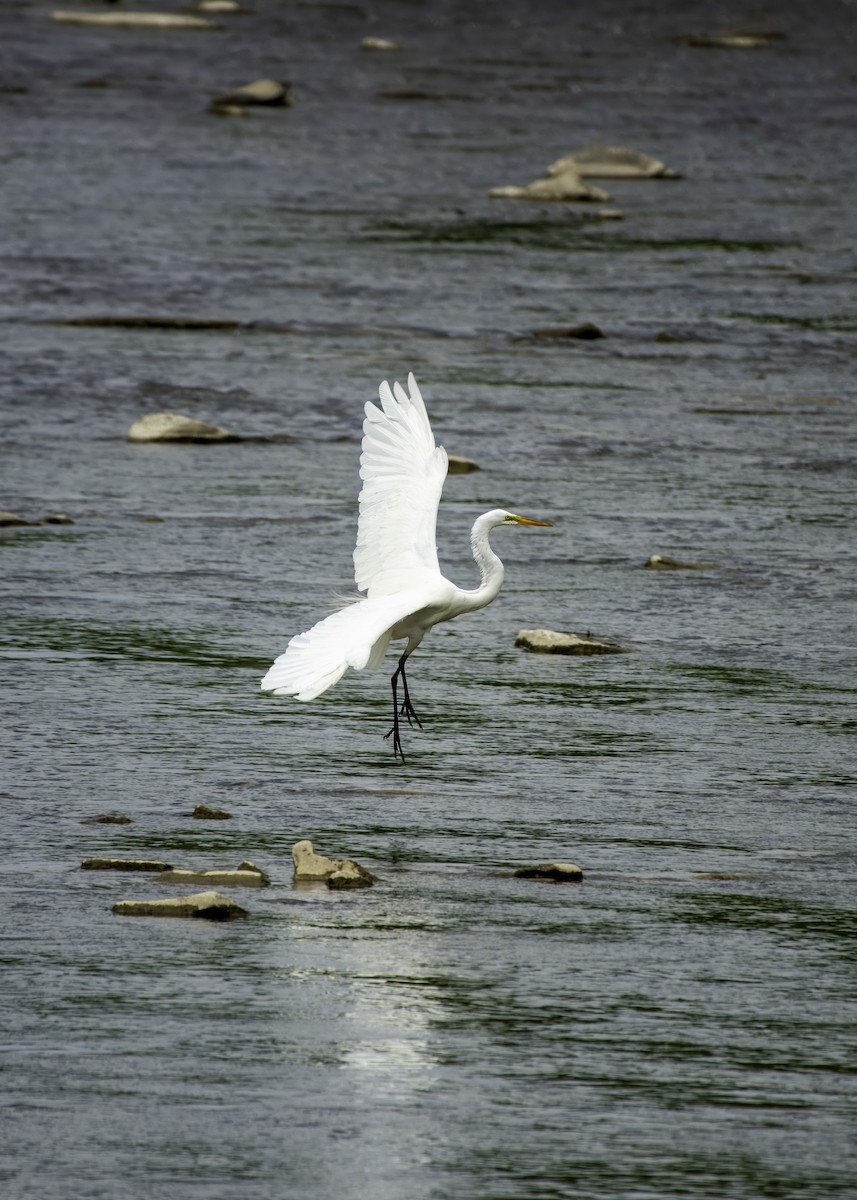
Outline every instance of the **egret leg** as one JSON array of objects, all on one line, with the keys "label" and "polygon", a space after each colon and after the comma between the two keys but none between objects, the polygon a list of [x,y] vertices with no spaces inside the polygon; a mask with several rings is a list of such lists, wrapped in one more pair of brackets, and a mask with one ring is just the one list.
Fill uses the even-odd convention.
[{"label": "egret leg", "polygon": [[[393,724],[390,730],[385,734],[385,738],[393,737],[394,756],[400,757],[404,764],[405,759],[401,743],[399,717],[404,715],[412,728],[415,722],[418,728],[422,728],[421,723],[412,705],[409,694],[405,669],[406,656],[404,653],[399,660],[397,668],[391,678],[391,684],[393,696]],[[403,700],[400,708],[398,702],[397,686],[400,676],[403,684]]]}]

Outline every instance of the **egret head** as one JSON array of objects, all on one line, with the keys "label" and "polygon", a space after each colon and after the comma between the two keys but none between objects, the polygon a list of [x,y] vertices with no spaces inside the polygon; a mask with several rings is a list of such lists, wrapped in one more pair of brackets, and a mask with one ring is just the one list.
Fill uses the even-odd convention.
[{"label": "egret head", "polygon": [[509,512],[503,512],[502,524],[513,524],[550,527],[554,523],[547,521],[541,521],[528,518]]}]

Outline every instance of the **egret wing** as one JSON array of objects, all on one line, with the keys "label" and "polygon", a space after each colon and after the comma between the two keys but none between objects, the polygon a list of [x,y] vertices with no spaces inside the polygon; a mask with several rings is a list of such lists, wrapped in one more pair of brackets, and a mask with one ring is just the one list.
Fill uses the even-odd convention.
[{"label": "egret wing", "polygon": [[436,445],[426,409],[413,374],[408,375],[408,393],[397,382],[392,390],[385,381],[379,389],[381,408],[369,401],[365,406],[360,476],[364,483],[360,494],[357,542],[354,557],[356,587],[372,596],[390,595],[413,585],[418,574],[428,571],[439,574],[436,541],[437,510],[448,466],[447,451]]}]

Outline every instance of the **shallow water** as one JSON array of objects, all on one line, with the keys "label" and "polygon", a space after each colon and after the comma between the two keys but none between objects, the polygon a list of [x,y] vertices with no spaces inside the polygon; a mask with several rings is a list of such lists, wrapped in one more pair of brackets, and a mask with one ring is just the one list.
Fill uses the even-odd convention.
[{"label": "shallow water", "polygon": [[[212,33],[102,31],[53,24],[43,2],[0,10],[0,39],[11,51],[3,109],[0,507],[34,518],[60,509],[75,523],[0,529],[4,869],[2,1189],[10,1199],[323,1197],[809,1198],[855,1195],[855,518],[853,18],[846,4],[793,5],[752,21],[740,6],[607,6],[574,16],[564,4],[285,5],[262,0]],[[457,583],[474,584],[466,537],[475,514],[498,505],[556,522],[554,529],[497,531],[507,585],[490,609],[432,632],[408,673],[425,730],[407,732],[405,767],[390,755],[386,676],[355,675],[309,706],[258,694],[258,679],[286,642],[350,589],[362,402],[414,369],[441,441],[483,469],[448,479],[439,525],[441,560]],[[151,878],[79,871],[88,854],[163,857],[181,866],[230,867],[248,855],[272,874],[270,889],[234,893],[252,916],[230,925],[114,918],[116,899],[165,893]],[[682,180],[602,183],[624,220],[600,220],[596,209],[488,200],[490,186],[530,181],[558,156],[596,140],[626,143],[664,158]],[[137,446],[123,439],[141,413],[183,411],[259,439],[219,446]],[[306,836],[325,854],[356,857],[381,877],[371,892],[292,888],[290,845]],[[204,112],[211,98],[262,74],[292,79],[296,106],[228,120]],[[578,660],[515,650],[517,629],[542,626],[614,637],[630,653]],[[786,34],[760,51],[701,50],[675,44],[673,34],[725,32],[751,24]],[[557,886],[512,878],[518,864],[578,861],[584,884]],[[599,341],[534,337],[532,331],[590,321],[605,332]],[[651,553],[709,565],[704,571],[643,571]],[[198,802],[228,809],[233,820],[207,824],[189,817]],[[360,52],[365,35],[395,37],[399,54]],[[81,823],[109,811],[134,818],[125,827]],[[147,329],[107,321],[119,316],[168,319]]]}]

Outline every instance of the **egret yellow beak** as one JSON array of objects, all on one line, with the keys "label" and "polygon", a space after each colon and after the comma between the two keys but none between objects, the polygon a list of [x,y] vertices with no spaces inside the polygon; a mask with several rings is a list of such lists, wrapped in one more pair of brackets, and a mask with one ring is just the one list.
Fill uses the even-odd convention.
[{"label": "egret yellow beak", "polygon": [[506,519],[523,525],[552,527],[554,523],[547,521],[541,521],[530,519],[525,517],[510,513]]}]

